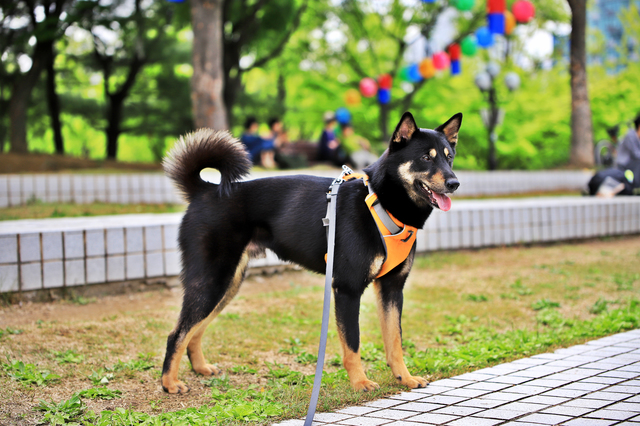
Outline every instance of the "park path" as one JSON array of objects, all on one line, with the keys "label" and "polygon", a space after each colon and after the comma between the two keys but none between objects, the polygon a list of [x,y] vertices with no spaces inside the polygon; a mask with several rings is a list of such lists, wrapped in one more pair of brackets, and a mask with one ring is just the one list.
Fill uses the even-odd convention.
[{"label": "park path", "polygon": [[[581,426],[640,425],[640,330],[633,330],[592,341],[585,344],[557,350],[552,353],[541,354],[431,383],[425,388],[402,393],[359,406],[349,407],[330,413],[317,413],[313,425],[388,426],[422,426],[426,425],[477,426],[511,425],[516,426],[562,425]],[[303,420],[287,420],[277,426],[302,426]]]}]

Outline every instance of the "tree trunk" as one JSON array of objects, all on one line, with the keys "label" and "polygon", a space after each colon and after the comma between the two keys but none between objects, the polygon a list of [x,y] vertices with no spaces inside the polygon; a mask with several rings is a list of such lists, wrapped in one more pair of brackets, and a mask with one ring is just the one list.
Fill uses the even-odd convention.
[{"label": "tree trunk", "polygon": [[53,45],[52,43],[50,57],[47,63],[47,75],[46,84],[47,100],[51,123],[51,127],[53,131],[54,139],[55,152],[60,155],[64,155],[64,145],[61,127],[60,114],[60,107],[59,98],[56,89],[56,81],[55,83],[56,74],[54,66],[55,58],[55,54]]},{"label": "tree trunk", "polygon": [[109,99],[107,115],[108,124],[106,130],[106,137],[107,141],[106,149],[107,159],[115,160],[117,156],[118,142],[119,135],[121,134],[121,124],[123,104],[125,97],[121,96],[118,94],[110,94]]},{"label": "tree trunk", "polygon": [[223,43],[223,0],[191,0],[191,6],[192,26],[194,35],[193,44],[193,58],[192,97],[195,127],[209,127],[215,129],[228,129],[227,113],[223,99],[224,82],[223,61],[224,48]]},{"label": "tree trunk", "polygon": [[570,67],[572,106],[571,115],[571,141],[570,164],[577,167],[590,167],[594,166],[592,117],[587,84],[586,55],[586,20],[587,0],[568,0],[572,13],[572,29],[570,41]]},{"label": "tree trunk", "polygon": [[51,50],[47,45],[52,43],[48,41],[43,43],[37,43],[32,56],[32,65],[29,71],[22,75],[17,76],[14,83],[9,103],[10,131],[10,135],[9,139],[11,152],[24,153],[28,152],[27,141],[27,112],[29,103],[33,89],[37,83],[42,70],[46,67]]}]

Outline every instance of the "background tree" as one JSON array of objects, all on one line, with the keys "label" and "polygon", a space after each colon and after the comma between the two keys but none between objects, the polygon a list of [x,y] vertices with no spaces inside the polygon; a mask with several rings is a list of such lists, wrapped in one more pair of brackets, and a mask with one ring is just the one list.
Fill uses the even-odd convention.
[{"label": "background tree", "polygon": [[[64,34],[64,26],[61,22],[61,16],[67,0],[28,0],[17,2],[3,2],[0,53],[3,58],[2,74],[4,78],[11,82],[11,93],[6,108],[9,118],[9,139],[11,151],[23,153],[27,152],[27,125],[28,109],[32,92],[39,80],[42,71],[49,67],[52,71],[54,56],[54,42]],[[5,60],[17,61],[22,56],[32,63],[28,70],[23,72],[16,65],[10,66],[4,64]],[[60,134],[56,134],[56,146],[58,151],[62,150],[62,142]],[[55,103],[49,105],[55,109]]]},{"label": "background tree", "polygon": [[592,115],[588,92],[586,60],[586,26],[587,0],[567,0],[571,9],[571,25],[572,29],[570,39],[570,64],[571,86],[571,143],[570,164],[577,167],[590,167],[594,165],[593,144],[593,132]]}]

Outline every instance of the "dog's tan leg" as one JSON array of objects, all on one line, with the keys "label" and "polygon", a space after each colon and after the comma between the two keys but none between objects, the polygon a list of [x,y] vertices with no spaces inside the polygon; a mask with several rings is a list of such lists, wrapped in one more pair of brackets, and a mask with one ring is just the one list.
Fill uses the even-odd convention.
[{"label": "dog's tan leg", "polygon": [[368,379],[365,374],[360,355],[359,320],[360,295],[350,294],[334,289],[335,309],[337,327],[343,354],[343,364],[349,376],[350,382],[352,386],[355,390],[368,391],[379,388],[378,384]]},{"label": "dog's tan leg", "polygon": [[[249,258],[248,252],[246,250],[242,255],[231,282],[223,297],[210,314],[203,320],[196,324],[187,331],[179,331],[180,323],[169,337],[169,341],[173,342],[173,353],[169,359],[165,359],[162,380],[163,389],[169,393],[183,393],[188,392],[189,388],[182,382],[178,380],[178,376],[180,361],[186,349],[192,365],[193,370],[200,374],[208,376],[221,373],[219,369],[213,365],[207,363],[202,350],[201,340],[206,328],[222,310],[237,294],[241,285]],[[175,333],[181,333],[176,336]]]},{"label": "dog's tan leg", "polygon": [[361,360],[360,351],[354,352],[350,349],[341,335],[341,342],[343,354],[343,364],[348,374],[351,385],[355,390],[364,391],[370,391],[379,388],[379,386],[376,382],[369,380],[366,376]]},{"label": "dog's tan leg", "polygon": [[[403,358],[401,327],[401,303],[402,305],[401,293],[390,296],[385,296],[382,290],[380,280],[374,281],[374,288],[376,292],[377,310],[381,326],[387,362],[391,369],[394,376],[402,384],[411,388],[427,387],[428,382],[424,378],[413,376],[408,371]],[[393,299],[400,297],[399,301]]]}]

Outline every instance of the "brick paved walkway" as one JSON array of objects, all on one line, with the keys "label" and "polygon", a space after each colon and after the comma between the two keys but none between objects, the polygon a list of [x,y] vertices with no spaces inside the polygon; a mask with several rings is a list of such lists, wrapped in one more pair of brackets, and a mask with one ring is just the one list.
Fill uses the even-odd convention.
[{"label": "brick paved walkway", "polygon": [[[539,355],[430,383],[427,388],[406,392],[359,406],[345,408],[333,413],[317,413],[313,425],[392,426],[414,426],[431,425],[476,426],[511,425],[518,426],[563,425],[581,426],[640,425],[640,330],[633,330],[546,354]],[[301,426],[303,420],[290,420],[278,424],[282,426]]]}]

